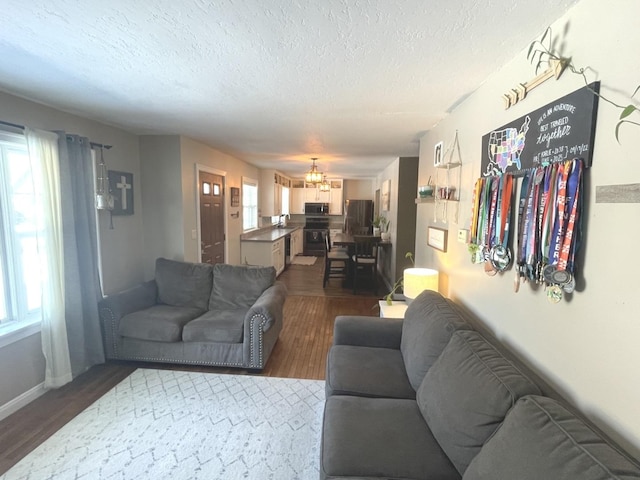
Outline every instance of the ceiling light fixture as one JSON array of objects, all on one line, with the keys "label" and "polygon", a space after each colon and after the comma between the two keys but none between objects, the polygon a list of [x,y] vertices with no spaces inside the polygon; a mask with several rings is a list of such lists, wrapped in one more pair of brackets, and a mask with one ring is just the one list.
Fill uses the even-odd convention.
[{"label": "ceiling light fixture", "polygon": [[307,183],[318,184],[322,182],[323,174],[317,170],[316,162],[317,158],[312,158],[312,165],[311,170],[307,172],[305,176],[305,180]]},{"label": "ceiling light fixture", "polygon": [[322,183],[320,183],[319,188],[320,191],[322,192],[326,192],[330,191],[330,185],[327,181],[326,174],[325,176],[324,174]]}]

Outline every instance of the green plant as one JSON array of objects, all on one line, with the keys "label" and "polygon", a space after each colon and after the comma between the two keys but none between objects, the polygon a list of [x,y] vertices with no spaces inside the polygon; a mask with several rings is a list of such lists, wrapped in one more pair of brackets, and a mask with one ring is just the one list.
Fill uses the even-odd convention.
[{"label": "green plant", "polygon": [[[390,291],[385,297],[386,302],[388,305],[392,305],[393,296],[403,285],[403,277],[401,276],[395,283]],[[415,264],[412,252],[406,252],[405,258],[409,258],[414,266]]]},{"label": "green plant", "polygon": [[[597,96],[604,101],[621,110],[618,121],[615,128],[615,138],[619,143],[619,129],[625,123],[640,126],[640,122],[629,119],[629,116],[635,112],[640,111],[640,108],[632,103],[625,105],[621,105],[615,102],[590,88],[586,73],[591,67],[578,67],[573,64],[571,57],[564,57],[557,48],[558,43],[558,39],[553,37],[551,27],[548,27],[543,34],[540,39],[536,40],[530,44],[527,55],[527,58],[532,64],[535,63],[536,74],[543,65],[550,66],[550,61],[558,61],[565,65],[567,69],[573,73],[582,77],[585,84],[593,94]],[[640,84],[634,91],[630,98],[633,98],[640,90]]]},{"label": "green plant", "polygon": [[388,221],[383,215],[377,215],[372,222],[372,226],[380,229],[386,231],[389,222]]}]

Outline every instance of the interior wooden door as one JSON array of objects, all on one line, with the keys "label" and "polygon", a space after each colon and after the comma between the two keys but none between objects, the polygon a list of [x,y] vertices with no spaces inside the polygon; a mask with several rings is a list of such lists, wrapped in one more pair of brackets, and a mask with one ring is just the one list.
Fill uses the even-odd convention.
[{"label": "interior wooden door", "polygon": [[213,264],[225,262],[224,254],[225,250],[224,217],[224,177],[204,171],[199,171],[200,193],[200,216],[201,238],[201,262]]}]

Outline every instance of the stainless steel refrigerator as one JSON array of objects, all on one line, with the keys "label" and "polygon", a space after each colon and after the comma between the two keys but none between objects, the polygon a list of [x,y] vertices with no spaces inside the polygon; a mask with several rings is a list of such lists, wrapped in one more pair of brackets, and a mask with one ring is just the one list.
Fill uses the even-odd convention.
[{"label": "stainless steel refrigerator", "polygon": [[350,199],[345,201],[344,225],[343,232],[350,233],[354,233],[354,229],[357,233],[357,228],[368,228],[368,233],[372,233],[372,225],[374,208],[372,200],[354,200]]}]

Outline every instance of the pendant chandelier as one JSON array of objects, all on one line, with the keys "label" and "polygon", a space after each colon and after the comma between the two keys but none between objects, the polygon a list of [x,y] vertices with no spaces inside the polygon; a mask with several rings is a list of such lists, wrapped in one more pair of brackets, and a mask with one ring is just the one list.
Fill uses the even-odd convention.
[{"label": "pendant chandelier", "polygon": [[330,189],[330,185],[327,181],[326,174],[325,176],[324,174],[322,183],[320,183],[319,188],[320,191],[323,192],[328,192]]},{"label": "pendant chandelier", "polygon": [[312,158],[312,165],[311,170],[307,172],[305,176],[305,180],[307,183],[318,184],[322,182],[323,174],[317,170],[316,162],[317,158]]}]

